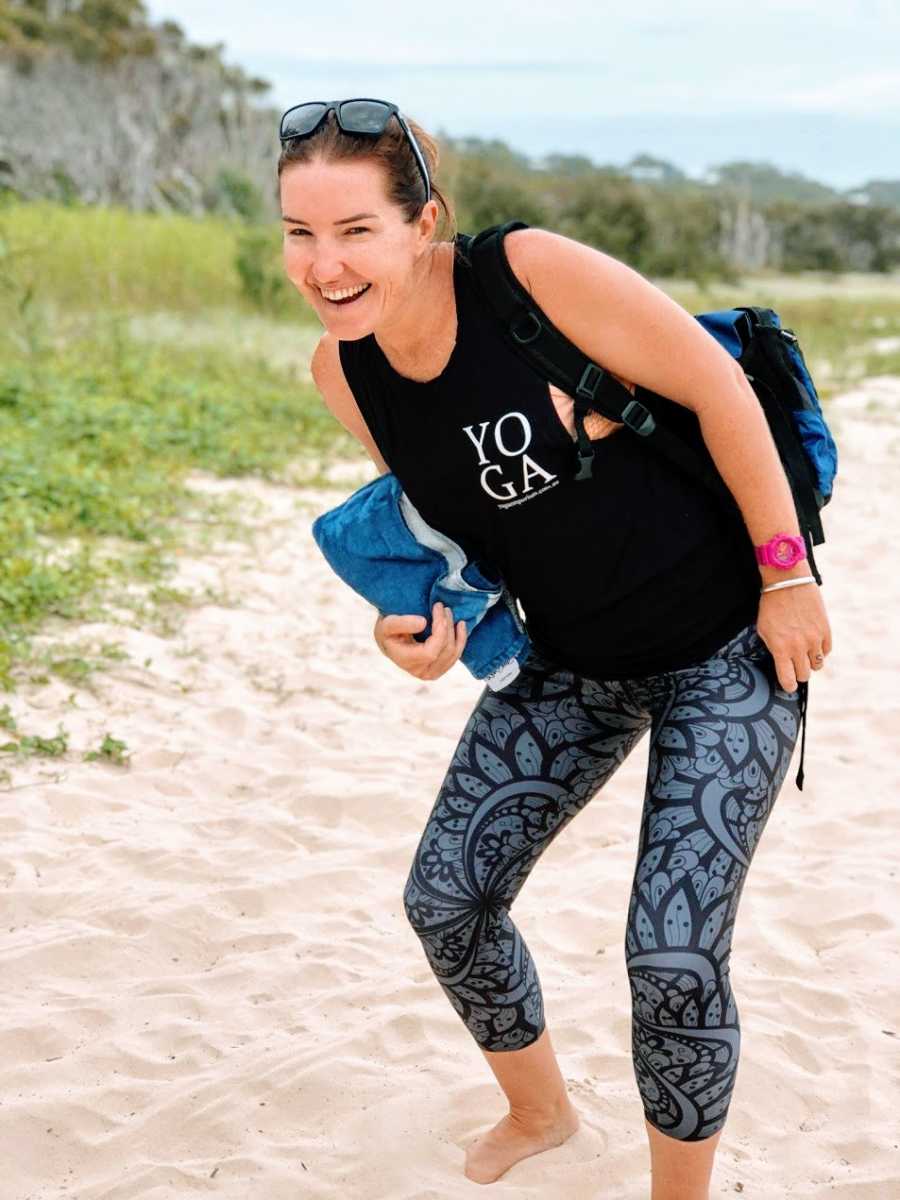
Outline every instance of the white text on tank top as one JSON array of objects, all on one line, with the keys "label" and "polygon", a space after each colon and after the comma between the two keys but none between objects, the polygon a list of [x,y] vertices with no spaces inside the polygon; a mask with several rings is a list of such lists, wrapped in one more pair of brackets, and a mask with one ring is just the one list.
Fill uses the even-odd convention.
[{"label": "white text on tank top", "polygon": [[527,416],[520,411],[511,410],[493,421],[483,421],[477,426],[469,425],[462,427],[476,453],[480,487],[496,502],[498,508],[503,509],[534,499],[557,485],[560,477],[539,464],[527,451],[532,441],[532,428]]}]

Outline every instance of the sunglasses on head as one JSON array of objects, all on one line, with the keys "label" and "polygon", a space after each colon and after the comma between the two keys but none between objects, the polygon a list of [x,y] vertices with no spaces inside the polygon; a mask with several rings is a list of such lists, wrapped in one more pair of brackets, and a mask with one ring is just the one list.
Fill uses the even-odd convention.
[{"label": "sunglasses on head", "polygon": [[384,132],[391,116],[396,116],[413,152],[425,186],[426,202],[431,199],[431,185],[424,157],[414,136],[396,105],[387,101],[369,98],[355,98],[346,100],[325,102],[319,101],[302,103],[287,110],[281,117],[279,136],[282,144],[294,138],[304,138],[315,132],[325,119],[329,111],[334,110],[339,128],[345,133],[378,137]]}]

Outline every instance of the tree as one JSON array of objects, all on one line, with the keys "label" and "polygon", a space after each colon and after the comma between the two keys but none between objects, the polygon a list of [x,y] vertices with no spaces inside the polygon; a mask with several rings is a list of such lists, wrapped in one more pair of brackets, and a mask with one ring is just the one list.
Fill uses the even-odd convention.
[{"label": "tree", "polygon": [[759,203],[765,203],[775,199],[780,199],[807,202],[832,203],[837,197],[835,190],[797,172],[785,172],[770,163],[740,160],[722,164],[709,171],[709,181],[723,190],[738,192],[750,200]]},{"label": "tree", "polygon": [[646,207],[638,187],[627,177],[611,171],[596,171],[593,175],[579,179],[560,215],[561,232],[604,251],[639,270],[649,255],[652,230]]},{"label": "tree", "polygon": [[460,227],[475,231],[513,219],[519,219],[530,225],[541,226],[546,223],[547,213],[540,201],[530,193],[521,181],[499,175],[481,158],[462,160],[457,178],[456,205]]},{"label": "tree", "polygon": [[54,47],[64,48],[80,61],[112,62],[127,54],[147,54],[155,52],[157,41],[148,23],[147,11],[141,0],[0,0],[0,44],[6,43],[15,54],[20,68],[25,70]]}]

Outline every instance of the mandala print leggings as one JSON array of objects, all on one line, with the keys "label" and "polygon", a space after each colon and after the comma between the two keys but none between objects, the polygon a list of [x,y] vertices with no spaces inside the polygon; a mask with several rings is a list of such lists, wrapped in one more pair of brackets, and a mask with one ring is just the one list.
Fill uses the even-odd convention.
[{"label": "mandala print leggings", "polygon": [[416,851],[404,892],[405,911],[438,981],[475,1041],[487,1051],[512,1051],[534,1043],[546,1026],[537,970],[509,910],[539,856],[607,781],[649,728],[649,765],[626,928],[625,956],[631,994],[633,1067],[646,1118],[661,1132],[684,1141],[704,1140],[725,1125],[741,1047],[738,1013],[729,978],[729,958],[736,912],[749,865],[786,773],[797,738],[799,695],[780,688],[770,652],[751,623],[702,664],[628,681],[597,681],[563,669],[533,650],[516,680],[495,693],[485,688],[465,726]]}]

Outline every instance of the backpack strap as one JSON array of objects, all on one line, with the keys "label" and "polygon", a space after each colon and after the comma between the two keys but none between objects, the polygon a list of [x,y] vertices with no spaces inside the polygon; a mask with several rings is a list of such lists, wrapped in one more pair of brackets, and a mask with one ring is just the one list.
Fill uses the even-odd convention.
[{"label": "backpack strap", "polygon": [[638,387],[634,396],[608,372],[590,359],[553,324],[511,270],[502,241],[508,231],[530,227],[519,220],[491,227],[474,236],[460,235],[464,255],[469,259],[476,283],[497,318],[510,347],[538,373],[569,395],[574,401],[579,465],[575,480],[591,478],[595,445],[584,430],[584,417],[591,408],[627,428],[690,475],[704,483],[724,501],[736,508],[736,500],[716,469],[703,461],[692,447],[656,421],[649,409],[636,398],[643,389]]}]

